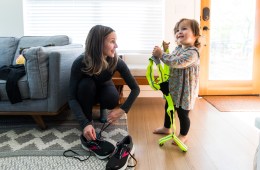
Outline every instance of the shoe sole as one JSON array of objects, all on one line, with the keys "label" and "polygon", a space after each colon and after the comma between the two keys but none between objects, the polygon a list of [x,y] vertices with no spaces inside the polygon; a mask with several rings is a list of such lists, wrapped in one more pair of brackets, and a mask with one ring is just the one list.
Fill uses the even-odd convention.
[{"label": "shoe sole", "polygon": [[108,158],[110,155],[111,154],[103,156],[98,155],[93,151],[87,148],[83,145],[81,145],[84,150],[94,153],[96,157],[97,157],[101,160]]},{"label": "shoe sole", "polygon": [[[129,155],[125,164],[122,168],[118,169],[119,170],[125,170],[127,168],[129,159],[132,157]],[[132,154],[130,155],[134,155],[135,151],[135,149],[134,144],[132,148],[132,149],[130,153]]]}]

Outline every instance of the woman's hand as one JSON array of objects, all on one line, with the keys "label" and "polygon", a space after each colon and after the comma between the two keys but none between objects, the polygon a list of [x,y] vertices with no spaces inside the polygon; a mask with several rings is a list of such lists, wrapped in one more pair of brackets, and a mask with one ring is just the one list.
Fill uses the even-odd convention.
[{"label": "woman's hand", "polygon": [[125,111],[120,108],[116,108],[116,109],[111,110],[107,117],[107,121],[110,123],[114,122],[120,118],[122,117],[125,112]]},{"label": "woman's hand", "polygon": [[162,55],[163,53],[160,47],[159,46],[155,46],[153,50],[152,55],[157,58],[162,58]]},{"label": "woman's hand", "polygon": [[96,133],[94,127],[92,125],[88,125],[84,128],[83,133],[84,137],[88,140],[96,140]]}]

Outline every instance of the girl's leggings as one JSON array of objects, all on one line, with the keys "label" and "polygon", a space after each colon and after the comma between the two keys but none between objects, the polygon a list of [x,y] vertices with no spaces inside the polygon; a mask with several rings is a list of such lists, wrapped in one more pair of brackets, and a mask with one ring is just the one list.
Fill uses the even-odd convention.
[{"label": "girl's leggings", "polygon": [[[189,111],[191,110],[185,110],[181,108],[182,107],[177,108],[174,106],[179,118],[180,124],[180,134],[184,136],[187,135],[187,134],[189,130],[190,126]],[[166,100],[165,109],[165,113],[164,126],[165,128],[169,128],[171,127],[171,123],[170,118],[167,112],[168,104]],[[171,110],[171,116],[173,119],[173,113]]]},{"label": "girl's leggings", "polygon": [[92,109],[95,104],[99,103],[100,105],[100,109],[114,109],[118,104],[119,98],[119,94],[115,86],[112,81],[112,80],[107,81],[103,83],[100,83],[96,81],[91,78],[85,78],[80,81],[80,82],[78,86],[77,97],[78,100],[82,108],[82,109],[86,116],[89,121],[92,121]]}]

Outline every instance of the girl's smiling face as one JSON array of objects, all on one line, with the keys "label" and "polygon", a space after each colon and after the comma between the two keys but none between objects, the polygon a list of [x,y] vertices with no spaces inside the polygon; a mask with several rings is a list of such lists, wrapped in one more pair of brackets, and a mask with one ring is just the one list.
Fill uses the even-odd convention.
[{"label": "girl's smiling face", "polygon": [[112,32],[105,38],[103,50],[103,55],[106,57],[114,57],[115,55],[116,49],[118,46],[116,42],[117,38],[116,33],[114,32]]},{"label": "girl's smiling face", "polygon": [[189,21],[185,20],[180,23],[179,24],[176,35],[177,42],[182,45],[183,48],[188,48],[186,47],[194,46],[196,39],[196,37],[193,32],[191,28],[191,25]]}]

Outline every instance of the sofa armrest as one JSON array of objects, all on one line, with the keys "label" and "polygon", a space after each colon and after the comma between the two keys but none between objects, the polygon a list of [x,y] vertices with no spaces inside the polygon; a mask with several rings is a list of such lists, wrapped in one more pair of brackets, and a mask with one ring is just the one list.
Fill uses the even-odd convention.
[{"label": "sofa armrest", "polygon": [[51,51],[50,55],[49,56],[49,67],[48,98],[48,111],[56,111],[63,105],[68,101],[69,87],[69,82],[72,64],[74,61],[84,50],[82,46],[72,46],[69,48],[64,49],[57,51]]}]

